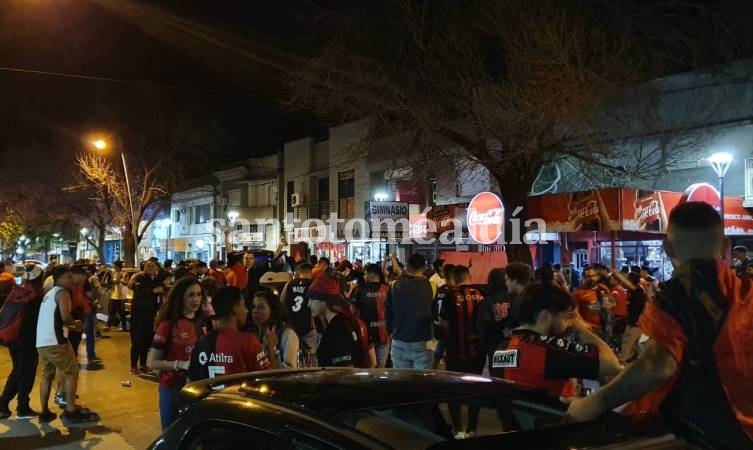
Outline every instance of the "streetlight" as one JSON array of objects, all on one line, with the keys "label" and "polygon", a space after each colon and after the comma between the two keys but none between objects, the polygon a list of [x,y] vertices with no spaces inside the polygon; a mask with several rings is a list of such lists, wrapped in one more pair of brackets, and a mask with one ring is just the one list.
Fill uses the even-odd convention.
[{"label": "streetlight", "polygon": [[720,214],[722,218],[722,226],[724,229],[724,177],[730,166],[733,159],[733,154],[726,152],[718,152],[711,155],[708,159],[709,162],[719,179],[720,207]]},{"label": "streetlight", "polygon": [[[239,213],[236,211],[228,211],[227,215],[230,221],[231,228],[230,229],[233,237],[232,238],[231,247],[231,251],[234,251],[235,239],[235,230],[233,230],[236,219],[239,217]],[[226,246],[227,244],[227,237],[226,235]]]},{"label": "streetlight", "polygon": [[[123,151],[122,141],[118,138],[119,142],[120,154],[127,188],[132,230],[134,246],[137,241],[137,233],[138,225],[135,221],[135,216],[130,184],[128,171],[124,152]],[[100,138],[92,141],[94,148],[100,151],[107,149],[108,145],[107,140]],[[138,258],[138,252],[134,248],[134,267],[138,266],[137,262]]]}]

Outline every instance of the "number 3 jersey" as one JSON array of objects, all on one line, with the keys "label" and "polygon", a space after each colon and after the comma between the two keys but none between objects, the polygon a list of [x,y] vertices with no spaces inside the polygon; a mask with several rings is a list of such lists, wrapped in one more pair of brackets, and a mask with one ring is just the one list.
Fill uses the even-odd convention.
[{"label": "number 3 jersey", "polygon": [[222,375],[257,371],[269,369],[271,365],[262,345],[254,334],[227,328],[218,328],[199,340],[192,352],[188,377],[192,380],[211,378]]},{"label": "number 3 jersey", "polygon": [[308,290],[312,280],[303,278],[298,278],[289,282],[285,289],[284,296],[284,308],[291,327],[292,327],[299,337],[306,336],[314,327],[314,323],[308,303]]}]

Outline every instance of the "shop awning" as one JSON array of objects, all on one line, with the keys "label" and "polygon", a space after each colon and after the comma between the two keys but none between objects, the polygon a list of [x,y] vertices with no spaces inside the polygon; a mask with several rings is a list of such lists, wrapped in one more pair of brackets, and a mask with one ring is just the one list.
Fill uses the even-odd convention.
[{"label": "shop awning", "polygon": [[[718,191],[712,186],[704,183],[690,185],[684,193],[626,188],[615,188],[564,193],[527,197],[527,219],[542,219],[546,225],[546,232],[589,233],[592,240],[594,232],[599,234],[599,241],[604,233],[603,240],[615,238],[610,232],[617,232],[616,240],[642,240],[661,239],[666,230],[669,213],[680,203],[691,201],[704,201],[718,208],[720,203]],[[753,235],[753,215],[743,207],[742,197],[724,197],[725,217],[725,234],[735,236]]]}]

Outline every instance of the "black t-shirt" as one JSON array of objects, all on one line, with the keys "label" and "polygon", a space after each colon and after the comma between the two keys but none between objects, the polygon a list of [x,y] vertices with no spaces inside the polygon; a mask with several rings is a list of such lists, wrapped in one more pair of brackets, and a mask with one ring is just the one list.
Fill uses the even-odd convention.
[{"label": "black t-shirt", "polygon": [[308,290],[312,280],[303,278],[291,280],[286,289],[284,306],[290,325],[299,336],[303,336],[310,332],[314,327],[313,320],[308,303]]},{"label": "black t-shirt", "polygon": [[445,285],[438,288],[432,306],[432,315],[434,319],[435,327],[435,338],[439,340],[445,340],[447,337],[443,333],[438,326],[441,319],[441,311],[443,306],[450,297],[455,288],[455,287]]},{"label": "black t-shirt", "polygon": [[321,341],[317,349],[317,358],[319,367],[345,366],[356,365],[355,357],[358,353],[356,350],[357,340],[357,336],[352,324],[348,318],[338,313],[328,324],[322,336]]},{"label": "black t-shirt", "polygon": [[481,292],[476,288],[469,286],[461,286],[455,288],[447,298],[441,304],[440,319],[448,322],[449,334],[446,341],[446,362],[448,370],[467,372],[480,372],[484,365],[485,353],[481,347],[481,342],[478,327],[478,317],[483,299]]},{"label": "black t-shirt", "polygon": [[357,303],[359,310],[360,317],[365,323],[369,330],[369,336],[372,343],[384,344],[388,342],[388,336],[385,318],[387,297],[389,292],[389,288],[386,284],[378,283],[370,283],[358,289],[357,296]]}]

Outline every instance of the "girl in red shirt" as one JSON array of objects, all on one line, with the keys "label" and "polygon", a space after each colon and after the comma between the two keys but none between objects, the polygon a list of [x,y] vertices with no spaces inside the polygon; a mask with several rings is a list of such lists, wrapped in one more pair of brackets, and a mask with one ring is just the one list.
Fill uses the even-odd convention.
[{"label": "girl in red shirt", "polygon": [[179,392],[186,383],[186,376],[193,347],[198,339],[203,321],[201,306],[204,295],[200,282],[194,277],[184,277],[177,282],[169,292],[166,299],[155,320],[156,328],[148,359],[148,366],[159,372],[159,404],[162,429],[167,428],[177,417]]}]

